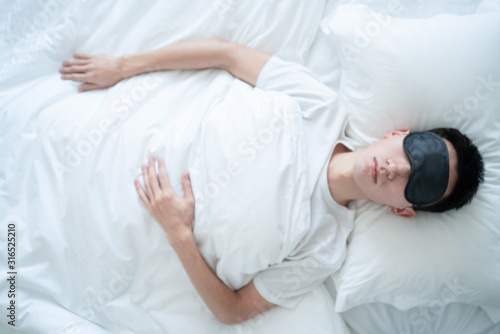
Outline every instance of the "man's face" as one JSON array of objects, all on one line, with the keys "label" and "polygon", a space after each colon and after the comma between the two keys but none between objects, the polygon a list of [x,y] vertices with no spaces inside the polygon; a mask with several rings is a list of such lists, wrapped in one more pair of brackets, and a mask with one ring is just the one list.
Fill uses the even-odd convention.
[{"label": "man's face", "polygon": [[[389,210],[395,214],[407,217],[411,217],[415,215],[412,204],[407,201],[404,194],[405,188],[408,182],[411,169],[410,161],[403,147],[403,139],[411,132],[408,130],[392,131],[385,134],[383,139],[371,145],[361,152],[357,157],[354,164],[354,179],[357,185],[365,194],[370,200],[389,206]],[[448,149],[450,170],[448,186],[443,198],[449,195],[452,191],[457,179],[458,175],[456,171],[457,159],[456,153],[451,143],[444,139]]]}]

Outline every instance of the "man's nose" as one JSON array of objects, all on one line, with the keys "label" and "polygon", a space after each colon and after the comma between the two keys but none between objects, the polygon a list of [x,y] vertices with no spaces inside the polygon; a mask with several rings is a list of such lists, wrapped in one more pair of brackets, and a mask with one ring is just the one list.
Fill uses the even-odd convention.
[{"label": "man's nose", "polygon": [[411,166],[409,162],[408,161],[398,160],[389,159],[387,160],[388,164],[387,168],[388,170],[388,179],[391,180],[396,178],[397,177],[407,178],[410,174]]}]

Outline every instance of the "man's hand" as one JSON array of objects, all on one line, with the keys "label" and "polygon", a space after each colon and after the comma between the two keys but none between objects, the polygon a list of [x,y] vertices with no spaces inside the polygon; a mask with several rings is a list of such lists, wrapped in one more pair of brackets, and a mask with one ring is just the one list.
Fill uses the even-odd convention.
[{"label": "man's hand", "polygon": [[182,182],[184,193],[182,197],[177,196],[171,187],[163,159],[159,159],[158,167],[159,171],[159,178],[156,174],[154,158],[149,158],[149,166],[142,165],[142,171],[144,180],[144,184],[147,194],[143,190],[138,180],[134,180],[137,192],[151,214],[160,225],[165,232],[169,242],[172,245],[192,236],[192,224],[194,217],[195,201],[191,186],[189,175],[187,172],[183,173],[182,178]]},{"label": "man's hand", "polygon": [[80,92],[106,88],[113,86],[124,78],[122,59],[102,54],[103,55],[94,55],[74,54],[75,61],[64,61],[59,71],[61,74],[61,79],[81,82],[85,82],[78,89]]}]

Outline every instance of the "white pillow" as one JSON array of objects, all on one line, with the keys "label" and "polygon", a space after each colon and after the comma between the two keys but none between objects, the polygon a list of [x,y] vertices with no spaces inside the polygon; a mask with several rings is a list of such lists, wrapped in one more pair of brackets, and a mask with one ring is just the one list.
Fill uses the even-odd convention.
[{"label": "white pillow", "polygon": [[409,128],[416,131],[440,127],[457,127],[472,139],[483,154],[486,170],[484,183],[472,203],[458,211],[438,214],[419,212],[415,218],[407,219],[389,215],[386,207],[373,203],[361,203],[343,267],[333,276],[337,290],[336,311],[341,312],[365,303],[384,302],[403,310],[420,306],[436,306],[458,302],[476,305],[491,309],[499,308],[500,296],[500,163],[500,13],[491,13],[462,16],[452,15],[440,15],[425,19],[399,19],[376,13],[367,7],[359,5],[340,6],[330,20],[322,22],[323,28],[334,36],[340,51],[342,69],[340,89],[341,106],[348,109],[351,120],[346,134],[365,144],[377,141],[388,131]]},{"label": "white pillow", "polygon": [[386,304],[380,303],[371,303],[355,307],[345,312],[341,313],[342,317],[352,330],[353,333],[361,334],[384,333],[396,333],[400,334],[421,333],[454,333],[499,334],[500,324],[495,325],[489,318],[487,314],[481,307],[459,303],[451,303],[445,306],[418,307],[403,311]]}]

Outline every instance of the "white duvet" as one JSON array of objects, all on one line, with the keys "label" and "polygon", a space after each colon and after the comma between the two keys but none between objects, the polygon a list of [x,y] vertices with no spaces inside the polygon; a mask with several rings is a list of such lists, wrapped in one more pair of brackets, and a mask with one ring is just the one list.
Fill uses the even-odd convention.
[{"label": "white duvet", "polygon": [[[107,90],[77,94],[77,84],[60,80],[57,68],[75,52],[122,54],[154,49],[177,41],[216,37],[237,41],[270,53],[288,49],[306,55],[314,38],[323,10],[323,2],[289,1],[285,2],[193,1],[110,2],[86,1],[71,3],[53,0],[48,2],[10,3],[2,0],[2,30],[0,98],[0,208],[4,242],[8,223],[16,224],[17,317],[15,330],[28,333],[303,333],[314,327],[316,332],[348,333],[342,318],[333,312],[333,301],[323,285],[310,292],[295,310],[276,308],[244,323],[233,326],[224,325],[215,318],[196,292],[162,231],[139,200],[132,180],[139,176],[139,167],[149,156],[164,157],[175,192],[182,194],[180,175],[187,169],[190,173],[196,199],[195,235],[199,249],[212,269],[234,290],[246,285],[257,272],[283,259],[294,247],[308,228],[308,188],[299,105],[283,94],[254,89],[221,70],[155,72],[133,77]],[[12,332],[14,328],[1,321],[0,332]],[[1,252],[1,262],[6,263],[6,252]]]}]

